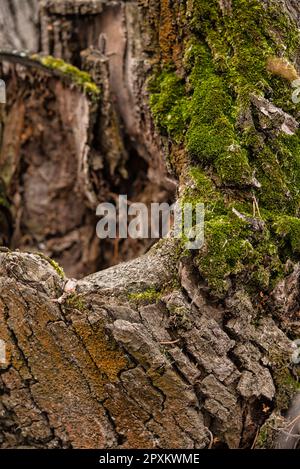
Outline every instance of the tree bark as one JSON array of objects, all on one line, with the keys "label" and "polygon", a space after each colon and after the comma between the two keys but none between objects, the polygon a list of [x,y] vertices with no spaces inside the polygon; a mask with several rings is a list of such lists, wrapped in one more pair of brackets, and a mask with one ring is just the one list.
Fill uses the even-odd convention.
[{"label": "tree bark", "polygon": [[[195,1],[60,1],[41,1],[42,46],[44,54],[53,54],[59,61],[39,55],[0,52],[1,74],[7,82],[8,102],[2,116],[3,130],[0,159],[0,224],[4,244],[20,252],[2,248],[0,255],[0,337],[6,345],[6,360],[0,371],[0,447],[71,448],[236,448],[297,447],[298,441],[298,369],[291,359],[299,329],[300,290],[299,275],[298,206],[299,110],[292,102],[292,83],[299,75],[299,5],[291,0]],[[127,193],[131,201],[152,202],[171,201],[177,183],[180,202],[204,202],[207,210],[205,245],[200,251],[186,251],[184,243],[171,237],[160,241],[146,254],[153,241],[128,240],[99,242],[94,235],[97,203],[116,199],[119,193]],[[84,79],[66,61],[90,73]],[[67,278],[51,257],[63,265]]]},{"label": "tree bark", "polygon": [[1,48],[12,50],[28,50],[35,53],[39,47],[39,38],[38,15],[39,8],[38,4],[38,0],[2,0],[0,7],[0,40]]}]

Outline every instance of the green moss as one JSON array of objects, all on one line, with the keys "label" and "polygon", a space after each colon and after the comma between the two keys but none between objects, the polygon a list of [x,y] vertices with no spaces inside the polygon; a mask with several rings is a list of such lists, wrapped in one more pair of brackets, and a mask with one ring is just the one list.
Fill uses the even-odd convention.
[{"label": "green moss", "polygon": [[190,83],[193,92],[189,105],[189,113],[191,118],[185,141],[188,152],[194,157],[198,159],[201,165],[212,163],[223,184],[243,185],[250,183],[252,176],[252,171],[249,165],[247,151],[241,147],[239,137],[234,127],[235,109],[233,100],[224,77],[218,74],[210,52],[205,46],[194,45],[192,41],[188,47],[185,59],[187,66],[191,70]]},{"label": "green moss", "polygon": [[151,93],[150,106],[156,123],[159,128],[168,135],[172,136],[176,141],[180,141],[184,132],[185,126],[187,107],[187,101],[185,95],[185,87],[183,81],[178,78],[172,70],[164,70],[162,73],[152,79],[149,84],[149,89]]},{"label": "green moss", "polygon": [[60,276],[61,278],[65,278],[65,274],[63,269],[57,262],[52,259],[49,259],[49,261],[52,266]]},{"label": "green moss", "polygon": [[270,449],[274,448],[274,442],[278,436],[278,432],[277,428],[282,426],[282,421],[278,417],[274,415],[269,418],[262,426],[259,431],[259,433],[256,440],[255,449]]},{"label": "green moss", "polygon": [[260,201],[261,206],[278,213],[279,212],[284,212],[291,215],[299,215],[300,195],[299,189],[300,185],[300,135],[298,131],[296,135],[290,136],[282,135],[274,136],[268,140],[262,140],[259,144],[258,140],[249,144],[249,149],[253,156],[256,176],[261,185],[261,189],[257,190],[257,194]]},{"label": "green moss", "polygon": [[[267,5],[257,0],[231,0],[231,14],[222,13],[219,0],[193,0],[190,10],[191,18],[189,40],[186,44],[183,62],[185,73],[184,79],[178,77],[174,68],[169,67],[158,72],[150,83],[151,106],[157,126],[176,143],[185,148],[188,163],[192,168],[189,175],[191,183],[186,186],[181,199],[182,203],[204,203],[206,210],[205,247],[198,253],[194,253],[200,273],[207,281],[212,291],[218,295],[225,295],[233,278],[235,283],[240,282],[251,292],[268,291],[283,274],[286,261],[290,258],[298,260],[300,245],[299,219],[300,209],[300,131],[293,135],[287,135],[265,117],[265,129],[260,128],[257,114],[251,102],[252,94],[265,97],[284,110],[298,117],[299,109],[291,100],[292,88],[287,76],[274,75],[268,66],[271,58],[287,59],[291,63],[300,44],[299,31],[271,0]],[[249,219],[259,217],[264,223],[262,230],[255,230],[251,224],[232,214],[233,207]]]},{"label": "green moss", "polygon": [[192,325],[191,320],[189,316],[189,311],[185,306],[181,306],[174,304],[168,304],[168,308],[170,316],[169,318],[169,322],[170,326],[174,329],[184,329],[186,330],[193,326]]},{"label": "green moss", "polygon": [[284,356],[278,349],[276,349],[270,352],[270,362],[272,363],[273,377],[276,388],[276,407],[282,411],[287,410],[290,405],[290,403],[295,394],[300,391],[300,383],[292,376],[291,371],[291,364],[288,356],[288,359],[285,352]]},{"label": "green moss", "polygon": [[66,62],[61,59],[55,58],[51,56],[41,56],[36,54],[30,57],[39,62],[46,67],[50,69],[58,71],[67,77],[78,86],[82,87],[85,92],[93,97],[98,97],[100,93],[100,89],[92,79],[90,74],[81,70],[74,66]]},{"label": "green moss", "polygon": [[[282,135],[259,135],[251,122],[242,129],[237,125],[237,119],[249,111],[251,93],[272,95],[273,101],[288,111],[296,108],[291,101],[292,88],[285,78],[272,75],[267,69],[267,62],[270,57],[285,56],[290,60],[299,44],[299,33],[296,28],[282,12],[272,3],[267,7],[257,0],[232,0],[232,13],[225,15],[221,12],[218,0],[195,0],[191,13],[192,17],[191,26],[195,36],[187,43],[184,59],[184,64],[187,74],[185,82],[177,77],[174,71],[169,68],[159,73],[150,85],[152,111],[157,125],[177,142],[184,142],[189,154],[204,168],[209,167],[217,174],[224,185],[245,188],[253,186],[253,174],[262,186],[257,192],[261,204],[275,210],[286,210],[293,215],[299,204],[299,191],[295,191],[296,183],[299,182],[300,140],[299,133],[296,137]],[[263,151],[258,151],[248,139],[249,130],[262,139]],[[280,40],[273,30],[273,23],[280,25]]]},{"label": "green moss", "polygon": [[252,175],[252,171],[248,161],[248,155],[246,150],[241,148],[239,145],[234,144],[227,148],[227,150],[224,154],[219,157],[215,165],[217,172],[221,179],[226,185],[241,186],[245,186],[250,185],[253,179]]},{"label": "green moss", "polygon": [[39,252],[35,253],[45,260],[51,265],[61,278],[65,279],[65,274],[63,268],[54,260],[47,256],[43,253]]},{"label": "green moss", "polygon": [[187,133],[186,140],[186,147],[190,154],[196,158],[203,164],[211,162],[212,163],[217,160],[219,155],[225,153],[229,147],[235,143],[233,128],[227,118],[218,118],[213,125],[206,123],[192,122]]},{"label": "green moss", "polygon": [[198,167],[191,167],[189,171],[189,176],[191,180],[191,184],[187,184],[181,198],[182,207],[186,204],[191,204],[194,208],[198,204],[205,204],[205,219],[208,220],[217,216],[217,215],[221,216],[226,214],[227,210],[225,206],[222,193],[217,189],[210,178],[205,173],[205,172]]},{"label": "green moss", "polygon": [[[285,52],[288,56],[292,54],[298,45],[299,35],[296,26],[291,23],[288,18],[274,3],[267,7],[257,0],[231,0],[232,9],[231,14],[222,14],[217,0],[205,1],[207,0],[195,0],[193,14],[193,29],[204,38],[213,52],[218,69],[226,72],[230,86],[234,91],[240,93],[241,89],[265,90],[270,78],[265,66],[267,57],[281,55]],[[273,27],[274,24],[280,25],[281,42]]]},{"label": "green moss", "polygon": [[194,193],[194,199],[201,199],[202,202],[220,201],[222,198],[221,192],[218,192],[211,180],[205,173],[205,172],[198,167],[190,167],[189,174],[194,184],[195,190],[198,196],[196,198]]},{"label": "green moss", "polygon": [[195,260],[201,274],[206,280],[212,292],[218,296],[222,296],[227,293],[230,286],[229,278],[238,275],[238,280],[244,287],[263,290],[267,290],[270,286],[271,278],[277,276],[281,273],[282,265],[278,253],[278,249],[276,245],[273,241],[270,233],[267,229],[261,232],[254,232],[250,224],[238,218],[234,219],[228,216],[214,218],[206,222],[205,227],[205,245],[198,255]]},{"label": "green moss", "polygon": [[150,288],[142,292],[132,293],[128,294],[128,299],[136,303],[144,303],[149,304],[158,302],[160,300],[162,293],[153,288]]},{"label": "green moss", "polygon": [[275,232],[283,241],[283,246],[290,246],[292,254],[300,255],[300,219],[298,218],[287,216],[281,216],[277,217],[273,224],[273,228]]},{"label": "green moss", "polygon": [[87,310],[87,307],[85,302],[81,296],[79,294],[73,293],[74,294],[70,294],[67,298],[65,304],[66,307],[71,309],[75,309],[81,312],[83,312]]}]

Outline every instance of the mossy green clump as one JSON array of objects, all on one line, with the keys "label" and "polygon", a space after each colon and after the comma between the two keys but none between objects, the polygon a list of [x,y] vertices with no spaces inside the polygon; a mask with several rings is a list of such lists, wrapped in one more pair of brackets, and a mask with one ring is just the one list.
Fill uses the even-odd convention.
[{"label": "mossy green clump", "polygon": [[155,122],[160,129],[173,137],[176,141],[180,141],[184,132],[186,119],[187,105],[184,82],[171,70],[166,69],[160,74],[152,78],[152,79],[149,83],[149,88],[151,95],[150,104]]},{"label": "mossy green clump", "polygon": [[[289,19],[277,6],[275,2],[268,5],[268,6],[257,0],[231,0],[231,11],[224,15],[221,11],[219,0],[212,0],[208,2],[204,0],[194,0],[193,5],[193,16],[192,25],[197,34],[204,38],[213,53],[217,69],[225,73],[229,86],[238,95],[244,90],[248,95],[250,90],[257,92],[258,90],[265,91],[269,89],[270,76],[266,66],[267,59],[272,56],[292,55],[299,43],[299,33],[296,26]],[[280,38],[274,30],[274,23],[280,31]]]},{"label": "mossy green clump", "polygon": [[217,296],[221,296],[225,295],[230,287],[229,279],[238,276],[241,285],[246,285],[251,289],[267,290],[270,286],[271,279],[280,275],[282,271],[282,264],[278,253],[278,249],[271,237],[270,232],[266,229],[262,231],[253,231],[251,224],[246,221],[240,219],[227,216],[219,217],[206,221],[205,228],[205,245],[196,258],[195,262],[199,269],[200,273],[206,280],[212,292]]},{"label": "mossy green clump", "polygon": [[64,75],[70,79],[74,83],[82,88],[86,93],[96,99],[100,94],[100,89],[92,79],[91,75],[87,72],[83,71],[61,59],[56,58],[51,56],[41,56],[36,54],[30,57],[37,61],[49,69],[56,70]]},{"label": "mossy green clump", "polygon": [[169,320],[170,326],[176,329],[188,329],[193,326],[192,325],[188,309],[184,306],[182,306],[174,304],[173,305],[169,304],[168,309],[170,314],[170,318]]},{"label": "mossy green clump", "polygon": [[276,218],[273,224],[273,228],[278,237],[282,239],[282,246],[287,249],[290,248],[290,255],[293,256],[293,254],[300,255],[300,219],[298,218],[282,215],[284,216],[276,217]]},{"label": "mossy green clump", "polygon": [[[171,67],[157,74],[150,87],[152,112],[159,127],[176,142],[183,143],[191,157],[204,169],[210,168],[219,177],[223,186],[236,187],[246,192],[253,187],[261,204],[270,209],[285,210],[291,215],[295,215],[300,203],[299,192],[295,187],[300,183],[300,132],[293,136],[282,133],[263,133],[255,128],[253,120],[244,118],[250,113],[251,94],[267,96],[290,113],[296,109],[291,99],[292,89],[290,83],[283,77],[276,76],[270,72],[267,65],[270,57],[280,57],[284,55],[287,59],[292,59],[296,48],[300,43],[297,28],[273,3],[265,7],[259,0],[232,0],[230,15],[222,12],[218,1],[197,0],[193,2],[191,27],[194,35],[190,35],[183,60],[186,72],[186,79],[179,78]],[[274,23],[280,27],[280,38],[274,31]],[[284,95],[288,103],[281,102]],[[251,132],[253,137],[249,139]]]},{"label": "mossy green clump", "polygon": [[222,77],[217,75],[210,52],[206,45],[200,46],[191,44],[186,55],[186,67],[190,69],[189,84],[190,92],[173,71],[168,70],[153,78],[149,87],[151,94],[150,105],[156,123],[162,131],[174,139],[177,143],[184,142],[189,153],[203,165],[212,164],[223,182],[230,185],[231,183],[246,185],[250,183],[252,178],[252,171],[249,165],[246,150],[241,148],[239,139],[235,130],[232,101],[228,88]]},{"label": "mossy green clump", "polygon": [[[283,133],[271,138],[263,137],[262,148],[257,153],[252,145],[245,142],[245,135],[252,129],[255,135],[259,135],[251,121],[242,129],[237,126],[237,119],[250,108],[251,94],[261,95],[273,93],[274,102],[284,94],[292,105],[290,84],[282,78],[272,76],[267,69],[266,62],[270,56],[282,53],[280,42],[273,32],[272,24],[277,21],[281,27],[282,38],[287,46],[286,55],[292,54],[299,40],[299,34],[282,13],[278,13],[275,7],[264,7],[257,0],[233,1],[231,15],[222,15],[217,1],[197,0],[194,4],[193,26],[196,33],[195,37],[188,46],[185,59],[190,76],[189,80],[193,90],[191,105],[194,109],[186,138],[186,146],[192,156],[197,157],[201,164],[211,161],[224,184],[233,185],[238,187],[252,185],[254,173],[262,188],[257,191],[263,202],[269,203],[274,196],[274,206],[287,208],[291,210],[295,208],[291,200],[293,195],[297,196],[296,204],[299,203],[299,194],[291,194],[295,181],[290,178],[298,178],[300,173],[299,158],[299,135],[286,137]],[[292,106],[284,106],[281,99],[279,104],[286,110],[290,111]],[[295,152],[291,160],[291,145]],[[204,51],[208,44],[208,51],[206,56]],[[275,80],[278,85],[273,89]]]},{"label": "mossy green clump", "polygon": [[283,353],[277,349],[275,349],[269,353],[269,358],[272,365],[273,373],[273,377],[276,389],[276,407],[282,411],[287,410],[289,406],[292,399],[296,393],[300,391],[300,384],[291,373],[291,367],[290,358],[286,353]]},{"label": "mossy green clump", "polygon": [[139,304],[140,303],[145,303],[147,304],[156,303],[160,300],[162,293],[153,288],[150,288],[142,292],[132,293],[128,294],[128,298],[129,300]]},{"label": "mossy green clump", "polygon": [[286,364],[286,367],[280,372],[278,371],[273,374],[277,392],[276,393],[276,407],[282,410],[287,410],[289,407],[292,399],[296,393],[300,392],[300,386],[299,382],[295,380],[291,374],[289,367],[290,367],[290,364]]},{"label": "mossy green clump", "polygon": [[216,189],[211,179],[207,176],[203,170],[194,166],[190,168],[188,176],[190,177],[191,183],[187,184],[184,190],[181,200],[183,206],[186,204],[190,204],[195,207],[199,204],[204,204],[205,208],[205,219],[208,220],[217,216],[222,216],[227,214],[227,210],[225,206],[222,193]]},{"label": "mossy green clump", "polygon": [[[192,166],[189,170],[189,175],[193,182],[194,187],[194,191],[193,198],[190,200],[192,201],[195,199],[199,199],[198,201],[207,203],[211,202],[215,202],[223,200],[222,195],[215,187],[211,180],[205,173],[205,172],[196,166]],[[197,193],[198,197],[195,197]],[[190,187],[187,188],[189,191]]]},{"label": "mossy green clump", "polygon": [[187,151],[203,165],[211,163],[224,184],[246,185],[250,183],[252,178],[252,171],[249,165],[247,151],[241,147],[240,139],[235,129],[235,106],[227,84],[222,74],[218,74],[210,52],[206,45],[195,44],[192,40],[187,48],[185,59],[187,69],[190,71],[189,84],[193,93],[189,103],[190,121],[185,140]]},{"label": "mossy green clump", "polygon": [[261,427],[257,436],[254,449],[274,449],[274,443],[278,435],[278,431],[284,423],[280,417],[276,415],[272,415]]},{"label": "mossy green clump", "polygon": [[61,278],[65,278],[65,274],[63,268],[54,260],[50,258],[48,258],[49,262],[59,275]]},{"label": "mossy green clump", "polygon": [[252,131],[252,141],[247,131],[245,134],[245,138],[249,143],[248,149],[253,156],[253,163],[255,166],[256,179],[261,183],[261,188],[256,191],[261,206],[276,213],[284,213],[296,216],[299,216],[300,200],[300,135],[299,131],[294,135],[289,136],[282,134],[275,136],[274,135],[268,140],[258,135],[254,136]]},{"label": "mossy green clump", "polygon": [[262,449],[267,447],[268,439],[268,430],[264,425],[260,430],[256,443],[256,447]]}]

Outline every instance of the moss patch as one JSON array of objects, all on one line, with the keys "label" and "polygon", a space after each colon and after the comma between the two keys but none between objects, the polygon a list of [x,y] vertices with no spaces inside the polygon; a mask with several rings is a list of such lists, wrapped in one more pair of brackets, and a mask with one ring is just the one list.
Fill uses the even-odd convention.
[{"label": "moss patch", "polygon": [[74,83],[79,86],[89,95],[96,98],[100,95],[100,89],[92,79],[90,74],[86,72],[81,70],[74,66],[66,62],[61,59],[55,58],[51,56],[41,56],[36,54],[36,55],[31,56],[32,59],[37,61],[49,69],[56,70],[64,75]]},{"label": "moss patch", "polygon": [[[300,182],[300,133],[293,136],[267,134],[257,130],[254,121],[248,117],[251,113],[251,94],[264,95],[288,112],[298,111],[291,100],[292,89],[286,73],[291,77],[296,73],[291,61],[299,42],[299,31],[273,3],[267,7],[257,0],[232,0],[232,10],[230,14],[222,14],[218,1],[197,0],[193,2],[190,40],[186,45],[184,60],[186,75],[185,80],[179,77],[172,65],[157,73],[150,83],[150,103],[155,121],[162,131],[177,143],[184,143],[189,154],[202,168],[211,170],[224,186],[236,187],[246,195],[253,187],[262,206],[277,210],[284,210],[296,216],[300,201],[297,186]],[[280,27],[280,38],[274,31],[274,23]]]},{"label": "moss patch", "polygon": [[233,214],[231,217],[228,216],[213,218],[205,223],[205,245],[202,251],[196,256],[195,261],[201,274],[206,280],[212,291],[219,296],[226,294],[230,286],[229,278],[235,278],[241,285],[247,285],[247,289],[260,290],[267,290],[271,285],[271,280],[276,278],[281,274],[283,266],[279,256],[278,249],[271,237],[269,230],[257,231],[253,231],[251,224],[246,221],[235,218]]},{"label": "moss patch", "polygon": [[82,312],[86,311],[87,307],[87,306],[83,298],[79,294],[73,293],[74,294],[70,294],[67,298],[65,304],[66,307],[71,309],[75,309],[81,312]]},{"label": "moss patch", "polygon": [[184,132],[186,119],[187,119],[187,105],[185,93],[185,87],[183,81],[178,78],[172,70],[166,69],[152,79],[149,83],[149,89],[151,93],[150,104],[155,121],[160,130],[173,137],[176,141],[180,141]]},{"label": "moss patch", "polygon": [[128,299],[136,303],[142,303],[149,304],[158,302],[160,300],[162,293],[152,288],[150,288],[142,292],[135,293],[131,293],[128,295]]},{"label": "moss patch", "polygon": [[296,255],[300,255],[300,219],[298,218],[282,215],[284,216],[276,217],[274,222],[273,227],[276,233],[282,240],[282,244],[283,248],[287,249],[287,254],[290,254],[290,256]]},{"label": "moss patch", "polygon": [[300,391],[300,383],[292,376],[290,368],[291,366],[289,358],[286,357],[286,352],[284,355],[277,350],[270,352],[270,362],[272,363],[273,373],[273,377],[276,388],[276,407],[282,411],[287,410],[289,406],[292,399],[296,393]]},{"label": "moss patch", "polygon": [[262,426],[257,437],[255,447],[254,449],[274,449],[274,443],[278,435],[278,429],[284,425],[284,421],[277,414],[273,414]]}]

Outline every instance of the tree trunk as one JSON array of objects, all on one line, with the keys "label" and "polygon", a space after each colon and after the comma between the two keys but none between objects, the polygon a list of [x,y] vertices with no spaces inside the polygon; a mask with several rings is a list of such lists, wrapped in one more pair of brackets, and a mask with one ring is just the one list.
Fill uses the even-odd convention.
[{"label": "tree trunk", "polygon": [[[1,74],[7,85],[7,104],[1,115],[2,128],[0,162],[0,239],[5,246],[0,253],[0,338],[6,346],[6,357],[0,372],[0,443],[1,447],[69,448],[238,448],[296,447],[299,441],[298,369],[292,358],[299,332],[300,288],[299,198],[300,164],[299,105],[291,100],[299,68],[299,5],[291,0],[223,0],[151,1],[44,0],[40,5],[42,55],[0,52]],[[206,204],[205,243],[201,250],[187,250],[183,240],[163,239],[149,250],[154,240],[97,240],[95,233],[97,204],[116,200],[119,194],[127,194],[130,202],[172,202],[176,188],[180,203]],[[67,278],[56,261],[64,267]]]},{"label": "tree trunk", "polygon": [[34,52],[38,50],[39,44],[38,17],[39,6],[38,5],[38,0],[2,0],[0,7],[0,40],[1,48],[12,50],[27,50]]}]

